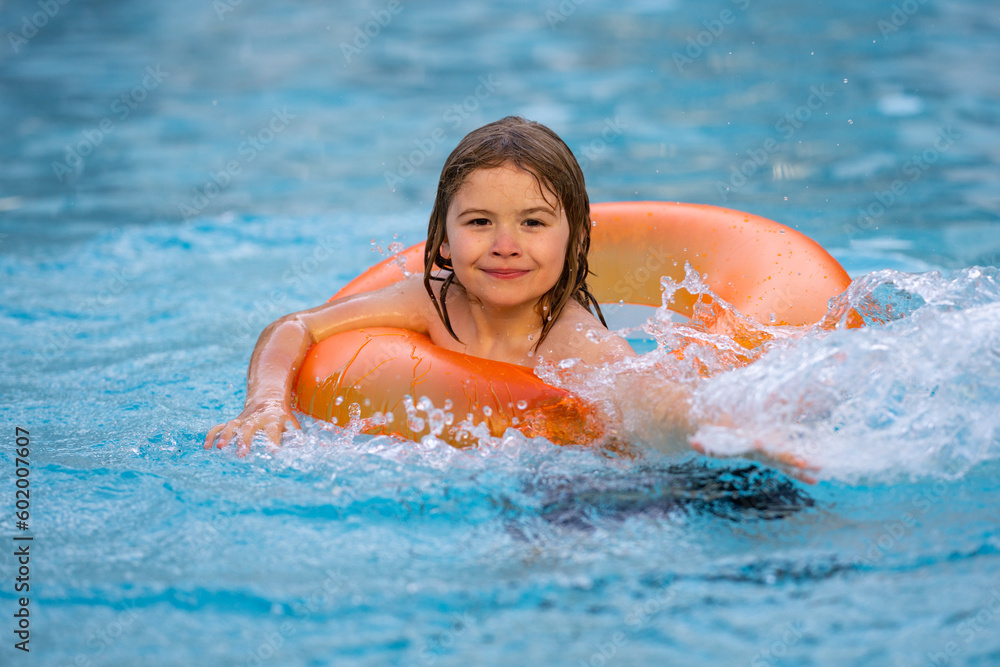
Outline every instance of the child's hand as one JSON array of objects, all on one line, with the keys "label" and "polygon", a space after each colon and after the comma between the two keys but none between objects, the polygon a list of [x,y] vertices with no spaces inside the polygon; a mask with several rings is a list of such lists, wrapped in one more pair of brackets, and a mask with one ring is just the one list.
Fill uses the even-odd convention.
[{"label": "child's hand", "polygon": [[[741,452],[737,455],[780,469],[789,475],[807,484],[816,484],[816,479],[811,473],[819,472],[819,468],[802,458],[787,452],[775,451],[769,448],[762,439],[755,438],[753,442],[753,450]],[[710,451],[700,442],[696,433],[689,441],[691,448],[704,455],[723,458],[729,455]]]},{"label": "child's hand", "polygon": [[238,441],[237,456],[242,457],[249,453],[251,441],[259,430],[267,440],[275,446],[280,446],[281,438],[289,423],[296,429],[301,429],[300,424],[289,407],[282,402],[273,401],[247,405],[240,415],[226,423],[214,426],[207,434],[204,445],[204,449],[211,449],[214,441],[217,448],[222,449],[235,439]]}]

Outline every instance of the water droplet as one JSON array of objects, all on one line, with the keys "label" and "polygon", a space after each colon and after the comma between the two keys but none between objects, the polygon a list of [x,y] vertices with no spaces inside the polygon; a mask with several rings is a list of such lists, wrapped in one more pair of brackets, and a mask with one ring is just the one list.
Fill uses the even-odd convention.
[{"label": "water droplet", "polygon": [[523,410],[527,408],[527,401],[522,399],[518,401],[516,405],[519,410]]},{"label": "water droplet", "polygon": [[431,433],[435,437],[440,436],[444,429],[446,422],[446,417],[443,410],[433,410],[428,417],[428,421]]}]

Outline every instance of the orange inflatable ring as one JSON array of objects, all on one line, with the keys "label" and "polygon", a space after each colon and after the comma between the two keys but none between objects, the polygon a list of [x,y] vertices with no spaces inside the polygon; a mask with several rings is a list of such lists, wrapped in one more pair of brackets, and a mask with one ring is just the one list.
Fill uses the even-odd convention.
[{"label": "orange inflatable ring", "polygon": [[[603,432],[589,406],[566,391],[541,382],[528,367],[476,358],[439,348],[423,335],[399,329],[367,329],[336,334],[312,347],[300,369],[295,388],[296,408],[316,418],[344,425],[354,419],[355,428],[371,434],[393,434],[417,441],[429,432],[455,445],[474,444],[483,428],[496,437],[512,426],[531,436],[542,436],[557,444],[585,443],[597,440]],[[846,272],[820,245],[798,232],[766,218],[715,206],[658,202],[624,202],[592,204],[591,290],[599,302],[661,306],[661,275],[679,282],[684,278],[685,263],[692,265],[712,291],[747,316],[765,324],[807,325],[819,321],[826,314],[828,300],[844,291],[851,281]],[[403,268],[414,273],[423,271],[423,242],[369,269],[340,290],[333,299],[375,289],[403,279]],[[696,297],[679,289],[670,308],[689,317]],[[436,409],[422,411],[413,403],[426,396]]]}]

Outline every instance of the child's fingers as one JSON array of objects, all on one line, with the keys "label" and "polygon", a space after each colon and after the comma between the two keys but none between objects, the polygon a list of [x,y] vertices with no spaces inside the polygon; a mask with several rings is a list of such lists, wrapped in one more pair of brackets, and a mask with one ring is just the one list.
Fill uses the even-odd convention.
[{"label": "child's fingers", "polygon": [[243,425],[235,435],[238,442],[237,452],[237,456],[241,458],[245,457],[249,452],[255,434],[260,428],[258,424],[254,422],[250,422]]},{"label": "child's fingers", "polygon": [[204,445],[204,449],[211,449],[214,444],[217,448],[222,449],[228,444],[232,437],[234,425],[232,421],[214,426],[207,434]]},{"label": "child's fingers", "polygon": [[226,447],[231,439],[234,426],[233,426],[232,422],[228,422],[222,426],[215,443],[216,448],[221,449]]},{"label": "child's fingers", "polygon": [[208,450],[212,448],[214,441],[216,437],[224,428],[226,424],[220,424],[211,428],[206,436],[204,444],[204,449]]},{"label": "child's fingers", "polygon": [[754,443],[757,451],[774,460],[788,467],[806,471],[820,471],[819,467],[812,464],[807,460],[789,452],[773,452],[766,449],[762,441],[758,440]]},{"label": "child's fingers", "polygon": [[771,455],[776,459],[776,460],[788,466],[803,470],[818,471],[818,467],[811,464],[806,460],[802,458],[786,452]]},{"label": "child's fingers", "polygon": [[807,475],[803,473],[791,473],[794,477],[805,483],[810,485],[814,485],[817,483],[817,479],[811,475]]},{"label": "child's fingers", "polygon": [[819,468],[810,464],[805,460],[792,454],[785,452],[778,452],[772,453],[762,449],[758,449],[755,456],[750,457],[772,466],[776,464],[785,471],[785,473],[794,478],[811,485],[816,483],[816,478],[806,471],[818,471]]},{"label": "child's fingers", "polygon": [[273,445],[280,446],[281,440],[281,436],[284,425],[284,422],[272,422],[263,429],[263,432],[268,441],[270,441]]},{"label": "child's fingers", "polygon": [[[793,477],[809,484],[816,484],[816,478],[806,473],[820,471],[819,467],[811,464],[805,459],[787,452],[773,452],[766,450],[763,441],[757,439],[754,443],[754,450],[742,454],[747,458],[753,459],[770,466],[777,464],[782,467]],[[713,454],[707,454],[704,445],[693,439],[688,442],[693,450],[704,455],[717,456]]]},{"label": "child's fingers", "polygon": [[288,412],[275,419],[273,414],[265,414],[259,417],[252,417],[244,421],[237,419],[212,427],[206,436],[204,448],[211,449],[214,443],[216,448],[223,449],[234,441],[237,445],[237,455],[242,458],[248,454],[254,437],[258,432],[262,433],[267,440],[276,446],[280,446],[283,432],[290,426],[296,429],[301,429],[300,423],[292,413]]}]

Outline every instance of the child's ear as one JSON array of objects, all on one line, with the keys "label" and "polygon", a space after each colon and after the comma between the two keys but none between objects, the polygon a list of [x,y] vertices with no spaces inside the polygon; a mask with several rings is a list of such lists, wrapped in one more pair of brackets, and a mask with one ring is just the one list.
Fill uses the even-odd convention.
[{"label": "child's ear", "polygon": [[439,252],[440,256],[444,259],[451,259],[450,244],[446,241],[441,244],[439,248]]}]

